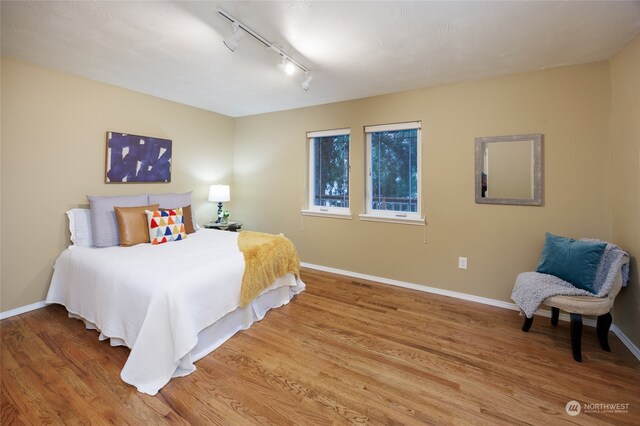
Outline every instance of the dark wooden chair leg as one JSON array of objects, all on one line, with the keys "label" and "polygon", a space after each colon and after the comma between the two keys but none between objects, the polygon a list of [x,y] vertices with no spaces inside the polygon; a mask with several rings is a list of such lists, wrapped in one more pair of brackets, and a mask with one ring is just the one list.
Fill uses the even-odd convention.
[{"label": "dark wooden chair leg", "polygon": [[522,331],[527,332],[528,332],[531,326],[533,321],[533,317],[529,318],[528,319],[525,315],[525,320],[523,325],[522,327]]},{"label": "dark wooden chair leg", "polygon": [[611,352],[608,342],[608,333],[610,326],[612,322],[612,317],[610,313],[604,315],[598,316],[597,320],[597,324],[596,331],[598,339],[604,351]]},{"label": "dark wooden chair leg", "polygon": [[551,311],[552,315],[551,318],[551,322],[552,326],[557,326],[559,318],[559,308],[553,307],[552,307]]},{"label": "dark wooden chair leg", "polygon": [[571,322],[571,343],[573,355],[574,360],[578,362],[582,362],[581,353],[581,346],[582,324],[582,315],[573,313],[570,314]]}]

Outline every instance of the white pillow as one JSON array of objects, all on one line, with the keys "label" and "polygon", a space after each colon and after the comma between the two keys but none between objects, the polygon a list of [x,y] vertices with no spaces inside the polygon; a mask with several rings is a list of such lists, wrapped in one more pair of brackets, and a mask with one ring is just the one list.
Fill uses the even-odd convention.
[{"label": "white pillow", "polygon": [[132,207],[145,206],[149,205],[148,200],[148,196],[145,192],[145,194],[129,196],[98,196],[86,195],[89,202],[91,211],[92,241],[94,247],[109,247],[119,245],[119,239],[118,224],[114,207]]},{"label": "white pillow", "polygon": [[71,241],[75,246],[84,247],[93,247],[91,220],[90,209],[74,208],[66,212],[69,219],[69,228],[71,235]]}]

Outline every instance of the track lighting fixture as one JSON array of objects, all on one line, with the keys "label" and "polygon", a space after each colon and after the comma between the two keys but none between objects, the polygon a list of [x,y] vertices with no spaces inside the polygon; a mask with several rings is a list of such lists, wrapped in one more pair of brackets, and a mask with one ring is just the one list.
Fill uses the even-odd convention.
[{"label": "track lighting fixture", "polygon": [[310,84],[314,77],[311,75],[309,70],[287,54],[284,51],[281,47],[274,43],[269,41],[242,23],[225,11],[219,8],[218,13],[227,19],[232,23],[234,33],[224,39],[225,46],[234,52],[238,46],[239,42],[248,34],[258,41],[277,53],[282,59],[282,63],[278,65],[286,74],[293,75],[298,67],[305,73],[305,79],[300,85],[305,91],[309,90]]},{"label": "track lighting fixture", "polygon": [[224,39],[224,43],[226,47],[233,52],[235,51],[239,43],[246,35],[245,31],[241,28],[237,22],[233,22],[233,34]]}]

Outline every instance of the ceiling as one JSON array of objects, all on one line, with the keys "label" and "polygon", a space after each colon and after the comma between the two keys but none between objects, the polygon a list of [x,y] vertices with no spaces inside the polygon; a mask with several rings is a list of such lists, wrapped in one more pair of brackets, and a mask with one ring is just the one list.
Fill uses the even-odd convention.
[{"label": "ceiling", "polygon": [[[538,2],[532,1],[488,2],[419,2],[399,1],[377,2],[350,1],[342,2],[309,1],[101,2],[5,2],[1,3],[1,54],[80,76],[235,117],[296,108],[408,90],[422,87],[609,59],[640,32],[640,2]],[[248,36],[233,53],[221,41],[232,32],[231,24],[216,12],[219,6],[265,38],[283,47],[285,52],[309,69],[315,78],[309,91],[301,90],[304,73],[289,78],[276,67],[280,56]]]}]

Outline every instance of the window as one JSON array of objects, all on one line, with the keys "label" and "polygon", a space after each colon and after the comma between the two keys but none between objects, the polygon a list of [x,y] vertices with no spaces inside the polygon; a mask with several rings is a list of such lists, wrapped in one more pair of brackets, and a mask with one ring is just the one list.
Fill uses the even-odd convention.
[{"label": "window", "polygon": [[421,199],[420,192],[421,145],[420,138],[421,122],[416,122],[373,126],[365,126],[367,149],[367,185],[365,214],[359,216],[365,220],[373,220],[420,224],[424,224],[424,220],[420,215]]},{"label": "window", "polygon": [[338,129],[307,133],[309,144],[309,160],[308,209],[303,210],[303,214],[311,214],[350,218],[349,179],[349,163],[350,129]]}]

